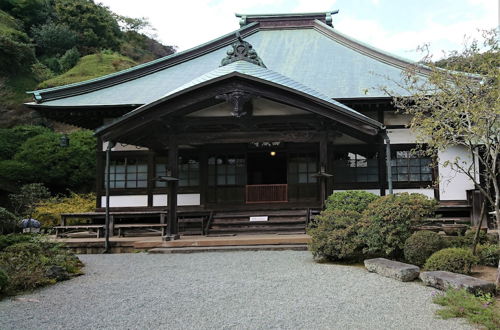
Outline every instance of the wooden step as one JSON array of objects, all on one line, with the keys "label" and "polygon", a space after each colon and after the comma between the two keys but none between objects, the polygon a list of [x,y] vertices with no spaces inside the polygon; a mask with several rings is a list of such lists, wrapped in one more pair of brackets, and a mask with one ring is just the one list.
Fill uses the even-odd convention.
[{"label": "wooden step", "polygon": [[305,233],[305,228],[294,226],[267,227],[265,227],[247,226],[249,227],[230,227],[216,228],[210,229],[210,234],[217,233],[222,233],[245,232],[252,231],[259,232],[270,232],[289,231],[291,230],[296,231],[302,231],[302,228],[303,229]]},{"label": "wooden step", "polygon": [[292,219],[290,220],[281,220],[277,221],[273,220],[267,221],[228,221],[220,220],[212,222],[212,226],[248,226],[252,225],[259,226],[273,226],[273,225],[277,226],[289,224],[301,224],[305,226],[306,221],[304,220],[306,219],[300,220],[302,219]]},{"label": "wooden step", "polygon": [[293,216],[307,216],[307,210],[286,210],[284,211],[264,211],[242,212],[222,212],[214,214],[214,218],[240,218],[245,217],[247,218],[257,216],[267,216],[272,217],[276,216],[280,217]]}]

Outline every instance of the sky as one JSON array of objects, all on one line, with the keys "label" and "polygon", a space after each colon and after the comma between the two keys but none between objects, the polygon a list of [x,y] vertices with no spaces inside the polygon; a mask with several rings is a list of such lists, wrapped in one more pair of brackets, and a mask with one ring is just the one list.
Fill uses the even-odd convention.
[{"label": "sky", "polygon": [[416,48],[428,43],[434,60],[442,58],[447,51],[460,50],[467,38],[478,38],[481,33],[477,30],[497,28],[499,24],[499,0],[249,0],[245,1],[233,0],[178,0],[174,1],[162,0],[96,0],[118,14],[131,17],[146,17],[155,29],[156,39],[164,44],[177,46],[179,51],[185,50],[216,38],[239,28],[239,20],[234,14],[317,12],[324,12],[338,9],[339,13],[333,16],[333,24],[335,29],[354,38],[380,49],[411,60],[419,60],[424,55]]}]

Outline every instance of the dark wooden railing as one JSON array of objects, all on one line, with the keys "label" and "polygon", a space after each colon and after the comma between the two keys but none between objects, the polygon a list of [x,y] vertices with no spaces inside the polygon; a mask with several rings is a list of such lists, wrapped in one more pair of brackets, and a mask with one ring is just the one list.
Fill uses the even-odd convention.
[{"label": "dark wooden railing", "polygon": [[288,201],[288,184],[270,184],[266,185],[246,185],[246,204],[255,203],[263,203],[284,202]]}]

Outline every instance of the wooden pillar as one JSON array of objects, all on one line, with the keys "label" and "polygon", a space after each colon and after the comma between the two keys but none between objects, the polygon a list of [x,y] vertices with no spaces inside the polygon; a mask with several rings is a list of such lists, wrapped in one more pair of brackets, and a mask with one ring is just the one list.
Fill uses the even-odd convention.
[{"label": "wooden pillar", "polygon": [[[328,173],[328,137],[327,132],[324,132],[320,138],[319,147],[319,166],[320,164],[319,173]],[[327,178],[321,176],[318,178],[320,181],[320,192],[321,206],[324,207],[327,196]]]},{"label": "wooden pillar", "polygon": [[96,208],[102,208],[102,202],[101,200],[103,195],[103,188],[105,183],[104,176],[105,166],[104,161],[103,144],[102,140],[99,136],[96,140]]},{"label": "wooden pillar", "polygon": [[155,167],[154,160],[155,152],[154,152],[150,150],[148,153],[147,158],[147,206],[152,208],[153,204],[153,189],[156,185],[156,181],[154,180],[155,174]]},{"label": "wooden pillar", "polygon": [[386,157],[387,157],[386,153],[386,149],[384,144],[384,140],[380,137],[377,142],[378,152],[378,174],[379,182],[380,196],[386,196],[387,180],[387,174]]},{"label": "wooden pillar", "polygon": [[[167,235],[167,240],[178,239],[179,237],[178,230],[177,205],[178,181],[169,181],[168,184],[168,212]],[[167,173],[167,175],[178,179],[178,146],[176,137],[173,133],[169,137],[168,162],[168,169],[170,173]]]},{"label": "wooden pillar", "polygon": [[207,152],[204,148],[200,148],[199,156],[200,176],[199,186],[200,192],[200,204],[204,206],[205,206],[207,201],[208,185],[208,156]]}]

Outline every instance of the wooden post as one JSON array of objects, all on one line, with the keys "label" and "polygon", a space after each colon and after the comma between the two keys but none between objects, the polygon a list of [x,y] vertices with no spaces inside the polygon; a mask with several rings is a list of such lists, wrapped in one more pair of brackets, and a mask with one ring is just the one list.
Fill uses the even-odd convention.
[{"label": "wooden post", "polygon": [[105,166],[106,176],[106,188],[105,186],[106,193],[105,226],[105,242],[104,253],[110,253],[110,244],[109,240],[110,234],[110,181],[110,155],[111,151],[116,142],[108,141],[106,152],[106,162]]},{"label": "wooden post", "polygon": [[[324,132],[320,138],[319,147],[319,162],[320,166],[319,173],[327,173],[328,169],[328,137],[327,132]],[[321,188],[320,194],[321,202],[321,206],[323,209],[325,205],[325,201],[327,197],[326,185],[327,177],[319,177]]]},{"label": "wooden post", "polygon": [[[177,203],[178,181],[169,181],[168,184],[168,212],[167,235],[165,240],[174,240],[179,238],[178,230],[177,207]],[[178,146],[176,137],[173,133],[169,137],[168,162],[168,168],[170,172],[170,176],[178,179]]]},{"label": "wooden post", "polygon": [[387,178],[386,155],[386,149],[384,144],[384,140],[380,137],[378,140],[378,176],[379,182],[380,196],[386,196]]}]

